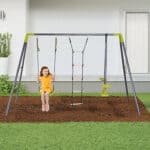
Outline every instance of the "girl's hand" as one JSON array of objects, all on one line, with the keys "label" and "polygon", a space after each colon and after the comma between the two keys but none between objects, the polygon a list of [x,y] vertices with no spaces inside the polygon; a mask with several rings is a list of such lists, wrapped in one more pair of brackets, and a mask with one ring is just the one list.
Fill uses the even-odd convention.
[{"label": "girl's hand", "polygon": [[54,75],[50,75],[52,76],[52,80],[55,80],[55,76]]},{"label": "girl's hand", "polygon": [[40,81],[40,76],[38,76],[37,81],[38,84]]}]

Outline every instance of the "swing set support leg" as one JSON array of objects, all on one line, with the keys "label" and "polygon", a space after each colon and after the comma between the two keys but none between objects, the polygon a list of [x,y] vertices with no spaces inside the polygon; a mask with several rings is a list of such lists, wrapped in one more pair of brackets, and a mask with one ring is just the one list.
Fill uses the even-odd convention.
[{"label": "swing set support leg", "polygon": [[82,71],[81,84],[81,102],[83,105],[83,93],[84,89],[82,88],[84,88],[83,84],[84,80],[84,58],[85,50],[87,46],[88,42],[88,37],[87,37],[85,42],[84,47],[82,51]]},{"label": "swing set support leg", "polygon": [[73,107],[74,99],[73,101],[74,95],[74,91],[73,93],[74,89],[74,51],[71,38],[69,36],[69,42],[71,47],[72,53],[72,90],[71,88],[72,92],[71,90],[72,95],[71,102]]},{"label": "swing set support leg", "polygon": [[19,78],[18,86],[16,94],[16,98],[15,102],[17,102],[18,98],[18,96],[21,84],[22,75],[24,67],[25,58],[26,54],[26,48],[27,50],[26,46],[27,46],[26,44],[25,49],[23,55],[22,61],[21,64],[21,70]]},{"label": "swing set support leg", "polygon": [[[12,99],[14,92],[17,82],[18,75],[20,70],[21,64],[23,65],[25,63],[22,63],[23,59],[25,56],[25,52],[27,47],[27,43],[25,42],[24,41],[23,47],[21,52],[19,61],[16,73],[14,83],[13,81],[13,85],[11,89],[10,95],[8,101],[8,103],[6,109],[5,115],[7,116],[9,112],[11,103],[12,101]],[[20,83],[21,81],[21,76],[20,78]],[[23,71],[23,68],[22,69]]]},{"label": "swing set support leg", "polygon": [[121,56],[122,66],[124,78],[124,81],[126,92],[128,102],[128,104],[130,100],[129,97],[128,87],[126,74],[125,63],[123,52],[123,49],[121,41],[120,44],[120,48]]},{"label": "swing set support leg", "polygon": [[135,86],[132,75],[129,63],[128,57],[126,51],[125,43],[123,41],[122,43],[122,48],[123,46],[122,50],[123,48],[123,53],[125,57],[127,67],[129,75],[129,76],[131,83],[133,94],[136,107],[136,109],[139,117],[141,115],[139,106],[137,98]]}]

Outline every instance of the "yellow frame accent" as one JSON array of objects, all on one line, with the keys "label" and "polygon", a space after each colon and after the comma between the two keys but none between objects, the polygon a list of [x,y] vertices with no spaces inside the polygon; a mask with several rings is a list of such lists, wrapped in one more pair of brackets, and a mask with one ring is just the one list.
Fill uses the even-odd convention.
[{"label": "yellow frame accent", "polygon": [[24,42],[27,43],[28,41],[29,36],[34,36],[34,33],[28,33],[25,35]]},{"label": "yellow frame accent", "polygon": [[114,36],[118,36],[119,38],[120,43],[124,43],[124,39],[122,34],[120,33],[115,33]]}]

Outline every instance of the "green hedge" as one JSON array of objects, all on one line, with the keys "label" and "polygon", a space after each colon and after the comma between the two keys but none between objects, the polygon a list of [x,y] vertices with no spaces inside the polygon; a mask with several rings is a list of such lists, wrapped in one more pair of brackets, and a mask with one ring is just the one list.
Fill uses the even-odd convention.
[{"label": "green hedge", "polygon": [[[8,95],[11,91],[12,85],[13,87],[13,82],[9,80],[9,76],[7,75],[1,75],[0,78],[0,95]],[[25,90],[24,84],[21,83],[20,90],[19,89],[19,94],[23,94],[27,93],[26,88]],[[15,88],[14,93],[16,93],[18,87],[18,83],[17,83]]]}]

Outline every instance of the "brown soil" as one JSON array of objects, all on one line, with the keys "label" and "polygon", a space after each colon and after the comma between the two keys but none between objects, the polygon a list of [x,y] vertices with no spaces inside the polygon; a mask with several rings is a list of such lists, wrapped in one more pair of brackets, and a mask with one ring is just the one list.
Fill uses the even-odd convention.
[{"label": "brown soil", "polygon": [[23,96],[18,98],[20,99],[15,103],[14,101],[15,97],[13,97],[13,99],[10,110],[8,116],[5,116],[5,112],[7,104],[8,98],[9,97],[0,97],[0,122],[67,122],[76,121],[74,122],[83,121],[150,121],[150,114],[146,109],[142,102],[139,99],[138,101],[140,108],[141,114],[140,118],[137,114],[133,97],[130,97],[130,102],[128,103],[126,97],[109,97],[105,98],[99,97],[83,97],[83,102],[85,102],[81,105],[74,106],[70,105],[72,101],[76,102],[80,102],[80,97],[50,97],[50,109],[52,109],[48,112],[41,112],[41,104],[40,97],[35,97]]}]

